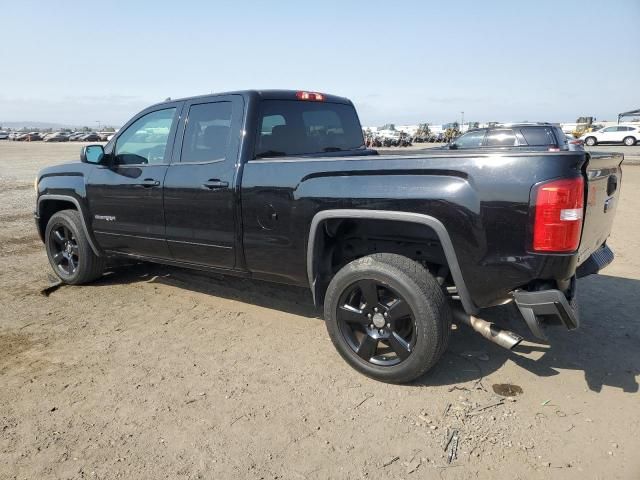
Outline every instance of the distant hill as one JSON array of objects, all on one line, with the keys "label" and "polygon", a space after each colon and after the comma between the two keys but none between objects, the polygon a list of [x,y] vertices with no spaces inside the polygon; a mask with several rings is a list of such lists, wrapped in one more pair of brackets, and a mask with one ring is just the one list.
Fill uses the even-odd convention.
[{"label": "distant hill", "polygon": [[51,129],[55,130],[63,128],[67,128],[67,125],[56,123],[49,122],[29,121],[0,121],[0,126],[5,129],[18,130],[23,128],[44,129]]}]

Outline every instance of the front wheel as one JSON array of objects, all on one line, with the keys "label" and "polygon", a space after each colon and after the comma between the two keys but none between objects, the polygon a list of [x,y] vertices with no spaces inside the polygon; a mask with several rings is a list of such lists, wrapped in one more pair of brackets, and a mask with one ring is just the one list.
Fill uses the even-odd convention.
[{"label": "front wheel", "polygon": [[633,146],[636,144],[636,140],[634,137],[630,136],[628,137],[626,137],[623,141],[624,145],[629,146]]},{"label": "front wheel", "polygon": [[595,137],[587,137],[585,140],[585,144],[589,146],[593,146],[596,145],[597,141]]},{"label": "front wheel", "polygon": [[446,348],[451,328],[451,312],[441,287],[425,267],[411,259],[395,254],[374,254],[356,260],[346,265],[334,276],[327,290],[324,310],[327,329],[333,344],[344,359],[355,369],[372,378],[389,383],[404,383],[416,379],[434,366]]},{"label": "front wheel", "polygon": [[45,231],[45,242],[48,259],[55,273],[64,283],[77,285],[90,282],[100,277],[104,271],[105,260],[94,253],[85,235],[80,214],[77,210],[63,210],[56,213],[50,218]]}]

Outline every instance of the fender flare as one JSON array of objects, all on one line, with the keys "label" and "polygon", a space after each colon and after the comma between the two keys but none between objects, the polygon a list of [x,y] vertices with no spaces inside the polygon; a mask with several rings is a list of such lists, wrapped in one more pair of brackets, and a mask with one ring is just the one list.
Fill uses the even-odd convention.
[{"label": "fender flare", "polygon": [[95,242],[87,226],[84,213],[84,210],[77,198],[69,195],[49,194],[44,194],[39,196],[37,204],[37,216],[39,219],[40,213],[40,203],[47,200],[57,200],[68,201],[74,204],[80,214],[83,230],[90,246],[94,253],[98,256],[104,256]]},{"label": "fender flare", "polygon": [[440,240],[450,271],[463,307],[466,313],[475,314],[478,310],[471,297],[465,283],[455,251],[446,227],[437,219],[431,216],[417,213],[397,211],[349,209],[322,210],[315,214],[312,220],[309,233],[307,249],[307,273],[309,285],[312,292],[314,303],[316,303],[315,255],[314,251],[318,227],[325,221],[329,219],[341,218],[386,220],[418,223],[432,228]]}]

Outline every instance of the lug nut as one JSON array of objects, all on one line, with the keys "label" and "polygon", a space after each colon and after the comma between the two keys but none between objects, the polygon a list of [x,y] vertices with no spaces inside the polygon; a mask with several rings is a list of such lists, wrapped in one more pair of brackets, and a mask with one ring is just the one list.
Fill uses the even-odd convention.
[{"label": "lug nut", "polygon": [[387,323],[387,328],[390,328],[391,327],[390,323]]},{"label": "lug nut", "polygon": [[370,314],[371,313],[367,314],[368,318],[371,318],[373,316]]},{"label": "lug nut", "polygon": [[386,317],[388,317],[388,312],[385,312],[384,315]]},{"label": "lug nut", "polygon": [[370,324],[370,328],[373,329],[374,328],[374,324],[372,324],[374,323]]},{"label": "lug nut", "polygon": [[381,329],[377,332],[381,335],[383,334],[383,330]]}]

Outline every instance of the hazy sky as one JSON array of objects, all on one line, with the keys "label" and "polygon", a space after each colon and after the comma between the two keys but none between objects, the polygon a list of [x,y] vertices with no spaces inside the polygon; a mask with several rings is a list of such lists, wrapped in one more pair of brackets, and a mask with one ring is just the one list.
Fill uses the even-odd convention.
[{"label": "hazy sky", "polygon": [[314,90],[347,96],[356,103],[363,125],[458,121],[463,110],[467,121],[510,121],[525,120],[572,121],[583,114],[613,120],[619,112],[640,107],[640,0],[600,1],[374,1],[269,2],[161,1],[21,1],[2,2],[0,17],[0,122],[29,120],[92,125],[99,121],[119,125],[143,107],[165,99],[236,89],[285,88]]}]

